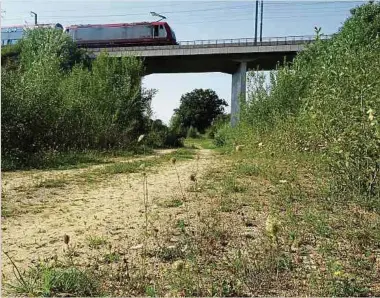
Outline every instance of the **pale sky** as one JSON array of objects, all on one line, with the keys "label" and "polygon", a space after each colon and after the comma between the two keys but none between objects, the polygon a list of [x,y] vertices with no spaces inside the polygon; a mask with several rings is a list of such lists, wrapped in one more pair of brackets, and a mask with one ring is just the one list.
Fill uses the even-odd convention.
[{"label": "pale sky", "polygon": [[[30,11],[37,12],[39,23],[60,23],[64,26],[75,24],[108,23],[147,21],[154,21],[158,18],[150,16],[150,12],[154,11],[167,17],[167,21],[174,31],[178,41],[208,39],[252,38],[254,34],[255,0],[247,1],[131,1],[114,0],[112,1],[98,0],[6,0],[1,3],[2,14],[1,25],[9,25],[33,23],[34,18],[30,15]],[[346,18],[350,15],[349,10],[354,7],[367,1],[304,1],[264,0],[263,29],[263,37],[291,36],[302,35],[313,35],[315,26],[322,27],[323,34],[330,34],[336,32]],[[230,104],[231,92],[231,75],[219,73],[195,74],[153,74],[144,78],[143,83],[145,87],[158,89],[158,93],[153,100],[153,109],[156,117],[168,123],[173,113],[173,109],[178,107],[181,95],[196,88],[211,88],[222,98]],[[229,106],[226,111],[231,111]]]}]

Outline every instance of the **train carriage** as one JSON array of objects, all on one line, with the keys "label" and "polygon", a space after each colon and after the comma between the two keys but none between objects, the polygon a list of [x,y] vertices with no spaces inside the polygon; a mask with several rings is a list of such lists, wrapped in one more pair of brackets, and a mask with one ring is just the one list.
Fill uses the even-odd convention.
[{"label": "train carriage", "polygon": [[59,23],[55,23],[57,24],[49,24],[27,25],[18,25],[2,27],[1,30],[1,45],[3,46],[8,45],[15,44],[20,40],[22,39],[26,31],[26,30],[30,29],[43,28],[53,28],[58,29],[63,31],[63,26]]},{"label": "train carriage", "polygon": [[3,46],[7,45],[16,44],[22,37],[24,33],[24,26],[20,25],[15,25],[17,26],[2,27],[1,30],[1,45]]},{"label": "train carriage", "polygon": [[174,32],[166,22],[143,22],[141,23],[131,23],[109,24],[87,25],[74,25],[66,27],[66,32],[72,37],[74,42],[80,47],[85,47],[89,48],[94,47],[125,46],[156,45],[168,45],[177,44]]}]

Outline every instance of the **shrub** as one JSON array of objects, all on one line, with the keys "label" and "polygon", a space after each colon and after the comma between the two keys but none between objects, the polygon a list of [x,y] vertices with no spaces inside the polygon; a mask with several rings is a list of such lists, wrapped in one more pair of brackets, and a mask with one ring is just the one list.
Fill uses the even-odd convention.
[{"label": "shrub", "polygon": [[220,128],[224,125],[230,122],[230,115],[222,114],[223,115],[218,115],[213,121],[211,125],[207,130],[206,128],[206,136],[211,139],[212,139],[216,136],[215,135],[219,128]]},{"label": "shrub", "polygon": [[233,132],[229,126],[230,125],[226,124],[220,128],[219,129],[215,134],[213,141],[213,142],[216,146],[221,147],[227,145],[228,142],[231,137],[231,135]]},{"label": "shrub", "polygon": [[[380,55],[380,3],[369,3],[352,10],[352,15],[334,37],[328,41],[319,39],[321,30],[317,30],[316,41],[299,54],[291,64],[287,64],[271,75],[271,88],[265,88],[263,76],[257,73],[249,75],[247,102],[242,105],[241,120],[239,128],[232,130],[229,138],[248,145],[252,145],[252,140],[266,139],[269,147],[284,150],[295,150],[321,153],[326,159],[332,175],[334,188],[340,192],[350,190],[370,196],[379,196],[380,172],[380,126],[377,118],[380,110]],[[216,144],[226,144],[227,131],[223,127],[216,135]]]},{"label": "shrub", "polygon": [[197,129],[198,128],[195,128],[191,126],[190,126],[187,131],[187,138],[195,138],[199,137],[199,133]]},{"label": "shrub", "polygon": [[[81,151],[91,149],[128,149],[135,144],[138,136],[145,131],[147,115],[154,92],[140,88],[143,71],[142,62],[134,57],[111,58],[105,53],[100,54],[89,67],[87,56],[79,50],[65,33],[52,29],[35,29],[27,32],[26,37],[18,44],[19,58],[17,63],[5,63],[2,67],[2,135],[2,157],[8,167],[13,168],[35,164],[44,157],[44,153],[53,151],[64,152],[74,150]],[[154,132],[161,141],[151,141],[157,146],[162,146],[166,137],[164,133]]]}]

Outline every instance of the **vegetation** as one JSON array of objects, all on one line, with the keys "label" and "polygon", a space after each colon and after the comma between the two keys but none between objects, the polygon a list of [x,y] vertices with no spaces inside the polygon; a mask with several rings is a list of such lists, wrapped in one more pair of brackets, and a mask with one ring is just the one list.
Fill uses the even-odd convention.
[{"label": "vegetation", "polygon": [[225,135],[231,144],[233,141],[253,147],[262,142],[268,151],[294,151],[316,153],[324,159],[323,163],[330,171],[336,193],[352,191],[367,198],[379,196],[380,144],[380,125],[376,116],[380,108],[379,96],[380,92],[379,52],[380,12],[380,4],[367,4],[352,11],[353,15],[330,41],[318,40],[297,56],[293,63],[279,70],[277,75],[271,74],[271,92],[263,87],[263,77],[258,74],[251,74],[251,91],[242,113],[243,120],[238,133],[225,131]]},{"label": "vegetation", "polygon": [[184,136],[195,137],[198,132],[203,134],[207,128],[211,125],[214,119],[220,115],[223,115],[224,107],[228,105],[225,100],[219,98],[215,91],[208,89],[196,89],[181,96],[179,108],[174,110],[174,114],[171,120],[171,126],[173,130],[183,135]]},{"label": "vegetation", "polygon": [[86,53],[77,48],[67,35],[55,29],[36,29],[28,31],[26,36],[16,47],[19,56],[17,60],[11,59],[2,66],[2,147],[3,169],[9,169],[28,166],[36,167],[44,163],[46,157],[71,151],[132,149],[137,147],[138,135],[153,133],[149,138],[149,145],[161,147],[168,142],[173,146],[180,145],[177,137],[169,134],[167,127],[155,123],[153,128],[150,118],[150,103],[155,91],[142,89],[140,84],[144,69],[141,61],[133,57],[123,57],[119,59],[112,59],[104,52],[92,62]]},{"label": "vegetation", "polygon": [[[96,235],[90,235],[84,245],[80,245],[85,236],[73,229],[79,249],[64,239],[66,258],[63,263],[44,261],[24,273],[16,273],[17,279],[7,287],[11,293],[36,295],[109,296],[358,296],[379,296],[380,234],[379,160],[380,154],[378,112],[380,108],[380,58],[380,4],[370,3],[357,8],[331,41],[318,40],[321,29],[317,29],[317,41],[300,54],[292,64],[287,65],[271,76],[271,87],[268,91],[263,85],[263,77],[257,74],[250,75],[248,100],[243,104],[240,124],[233,129],[222,119],[212,140],[199,135],[184,141],[186,146],[160,158],[165,164],[165,172],[154,176],[149,167],[158,166],[159,162],[133,161],[129,166],[118,162],[91,171],[113,177],[122,193],[120,197],[122,203],[107,193],[106,201],[115,206],[104,218],[90,222]],[[66,187],[66,181],[60,180],[54,183],[50,179],[41,185],[46,188],[45,197],[51,187]],[[79,208],[64,219],[79,227],[81,213]],[[92,199],[91,207],[98,213],[104,202],[99,196]],[[128,198],[135,196],[136,189],[143,189],[140,202]],[[99,193],[112,181],[108,180],[98,186]],[[103,226],[111,229],[105,238],[102,234]],[[11,209],[5,209],[8,217],[16,216]],[[85,183],[81,181],[81,192],[87,192]],[[34,268],[50,268],[42,274]],[[126,219],[125,211],[134,216]],[[126,183],[131,183],[128,193]],[[82,229],[90,229],[90,223]]]}]

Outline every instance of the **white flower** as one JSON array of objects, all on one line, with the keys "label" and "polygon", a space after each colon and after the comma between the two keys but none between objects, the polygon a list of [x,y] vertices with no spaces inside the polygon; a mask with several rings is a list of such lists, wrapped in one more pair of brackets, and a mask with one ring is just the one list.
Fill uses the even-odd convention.
[{"label": "white flower", "polygon": [[367,114],[369,114],[368,118],[371,122],[372,121],[374,120],[374,111],[370,108],[367,112]]}]

